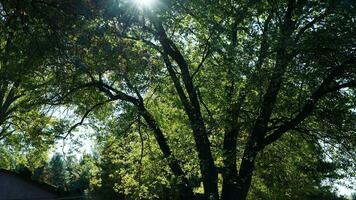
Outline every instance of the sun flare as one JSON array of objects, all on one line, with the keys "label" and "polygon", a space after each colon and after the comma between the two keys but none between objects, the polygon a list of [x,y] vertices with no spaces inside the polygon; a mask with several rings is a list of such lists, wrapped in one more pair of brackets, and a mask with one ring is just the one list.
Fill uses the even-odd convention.
[{"label": "sun flare", "polygon": [[136,4],[141,7],[151,7],[155,2],[155,0],[135,0]]}]

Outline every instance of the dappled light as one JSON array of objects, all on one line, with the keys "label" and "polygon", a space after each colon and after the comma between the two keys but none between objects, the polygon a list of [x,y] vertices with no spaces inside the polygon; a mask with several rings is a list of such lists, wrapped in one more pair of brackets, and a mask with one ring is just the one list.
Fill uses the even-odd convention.
[{"label": "dappled light", "polygon": [[150,8],[154,7],[158,0],[133,0],[138,7],[143,8]]},{"label": "dappled light", "polygon": [[0,0],[0,199],[45,199],[124,200],[148,199],[187,200],[350,200],[356,185],[356,23],[356,0],[219,1],[209,0]]}]

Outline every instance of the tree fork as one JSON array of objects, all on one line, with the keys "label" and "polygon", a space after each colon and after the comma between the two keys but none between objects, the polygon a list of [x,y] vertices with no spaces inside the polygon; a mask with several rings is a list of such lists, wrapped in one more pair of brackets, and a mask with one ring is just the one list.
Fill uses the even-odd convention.
[{"label": "tree fork", "polygon": [[205,194],[208,198],[219,199],[218,186],[218,177],[216,168],[210,147],[210,142],[208,138],[207,131],[201,113],[200,109],[200,105],[197,94],[196,89],[194,86],[191,75],[190,75],[187,62],[172,41],[168,39],[168,38],[162,24],[157,17],[150,13],[151,19],[154,25],[157,30],[157,36],[163,48],[165,53],[171,57],[178,65],[182,73],[182,79],[189,98],[188,102],[188,98],[184,98],[185,95],[182,89],[181,84],[177,82],[170,71],[170,75],[173,80],[175,84],[176,89],[183,104],[186,113],[189,119],[190,125],[192,129],[195,142],[198,153],[200,168],[202,175],[204,190]]}]

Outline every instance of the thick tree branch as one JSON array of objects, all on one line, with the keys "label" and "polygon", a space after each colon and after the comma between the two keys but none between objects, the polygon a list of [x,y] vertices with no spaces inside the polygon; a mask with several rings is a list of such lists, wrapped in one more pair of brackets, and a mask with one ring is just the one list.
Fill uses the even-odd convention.
[{"label": "thick tree branch", "polygon": [[10,124],[6,125],[1,124],[4,125],[2,127],[0,126],[1,127],[0,136],[0,140],[1,140],[8,136],[10,133],[7,133],[8,128],[9,130]]},{"label": "thick tree branch", "polygon": [[[211,196],[215,199],[219,198],[217,182],[217,175],[216,168],[213,157],[210,147],[210,143],[204,121],[201,112],[200,107],[200,103],[198,98],[196,89],[189,71],[188,64],[184,57],[176,46],[173,41],[169,39],[163,26],[161,22],[155,14],[149,13],[152,22],[157,32],[156,37],[160,42],[163,48],[165,53],[171,57],[178,65],[182,74],[181,75],[184,85],[184,86],[189,98],[189,109],[185,108],[186,113],[189,119],[190,124],[192,129],[200,163],[200,169],[202,173],[203,183],[204,189],[207,196]],[[185,99],[181,99],[184,106]],[[178,87],[176,91],[180,90]]]},{"label": "thick tree branch", "polygon": [[140,105],[142,106],[138,106],[139,112],[142,117],[143,117],[150,128],[153,132],[157,142],[169,165],[174,175],[182,179],[182,183],[179,184],[184,194],[181,194],[187,199],[193,199],[194,194],[192,189],[187,178],[186,178],[183,170],[180,165],[178,161],[172,153],[164,135],[158,124],[154,118],[144,106],[145,105]]},{"label": "thick tree branch", "polygon": [[129,95],[106,84],[100,81],[96,82],[93,82],[92,85],[96,87],[101,91],[105,93],[110,99],[115,100],[121,100],[129,102],[134,104],[135,105],[139,105],[140,103],[140,101],[136,98]]},{"label": "thick tree branch", "polygon": [[[0,102],[0,125],[1,125],[6,121],[8,116],[12,113],[16,111],[17,107],[18,106],[14,105],[17,100],[23,96],[22,94],[16,95],[16,89],[17,89],[16,85],[10,86],[6,85],[6,87],[11,87],[7,94],[2,94],[3,102]],[[6,90],[1,91],[6,93]]]},{"label": "thick tree branch", "polygon": [[151,41],[147,40],[142,37],[125,36],[124,36],[123,38],[125,38],[136,41],[141,41],[147,45],[150,46],[156,50],[160,53],[163,53],[161,48],[156,44],[155,44]]},{"label": "thick tree branch", "polygon": [[316,17],[311,21],[301,28],[300,29],[296,35],[295,39],[295,43],[298,43],[300,39],[306,31],[314,26],[315,24],[323,19],[329,14],[328,11],[325,11],[325,12]]},{"label": "thick tree branch", "polygon": [[163,57],[164,61],[169,74],[172,80],[181,101],[186,111],[187,112],[191,112],[192,108],[191,109],[191,105],[186,95],[178,77],[175,72],[168,56],[165,52],[163,55]]},{"label": "thick tree branch", "polygon": [[290,38],[295,28],[295,22],[293,19],[293,13],[298,12],[301,8],[304,0],[296,2],[293,0],[289,0],[287,4],[287,9],[285,13],[283,21],[280,25],[280,34],[277,46],[276,61],[269,83],[267,90],[263,97],[260,113],[257,118],[247,140],[244,151],[239,171],[237,186],[238,190],[237,195],[237,199],[245,199],[248,192],[248,187],[244,187],[251,184],[252,176],[255,166],[255,160],[259,150],[262,145],[264,136],[267,131],[268,122],[271,116],[283,81],[283,77],[289,64],[293,58],[288,49],[290,45]]},{"label": "thick tree branch", "polygon": [[192,189],[187,178],[186,178],[184,173],[178,161],[172,153],[165,137],[157,122],[144,105],[144,101],[136,98],[126,94],[125,93],[105,84],[102,82],[93,82],[93,86],[97,87],[101,91],[105,93],[110,99],[110,101],[121,100],[129,102],[133,104],[137,107],[140,114],[145,120],[149,127],[153,132],[157,142],[164,156],[167,160],[168,164],[172,171],[175,176],[182,178],[182,183],[179,184],[184,194],[181,194],[187,199],[193,199],[194,194]]},{"label": "thick tree branch", "polygon": [[306,118],[312,113],[318,101],[324,96],[328,93],[333,92],[339,90],[343,88],[352,87],[356,87],[356,80],[353,80],[346,83],[340,84],[334,84],[334,79],[342,74],[346,69],[351,67],[356,64],[356,58],[352,58],[345,62],[339,67],[335,67],[332,71],[324,80],[321,84],[314,92],[306,101],[300,112],[291,120],[285,123],[272,133],[264,138],[263,145],[264,146],[268,145],[280,138],[284,133],[290,130],[300,124]]},{"label": "thick tree branch", "polygon": [[126,68],[124,74],[124,78],[126,82],[126,83],[129,88],[130,89],[134,91],[139,101],[139,102],[143,103],[144,101],[144,100],[141,94],[140,95],[140,91],[137,89],[138,88],[134,86],[129,79],[128,74],[128,72]]}]

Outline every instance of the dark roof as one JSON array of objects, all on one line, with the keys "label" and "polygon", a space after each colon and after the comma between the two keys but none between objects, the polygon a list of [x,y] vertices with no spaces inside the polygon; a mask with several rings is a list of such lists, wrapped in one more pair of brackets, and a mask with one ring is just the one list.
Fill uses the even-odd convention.
[{"label": "dark roof", "polygon": [[31,178],[20,174],[15,172],[3,169],[0,169],[0,174],[2,173],[17,177],[18,178],[31,184],[36,186],[53,194],[58,195],[58,196],[63,194],[63,191],[60,190],[56,187],[52,185],[42,182],[37,181],[32,179]]}]

